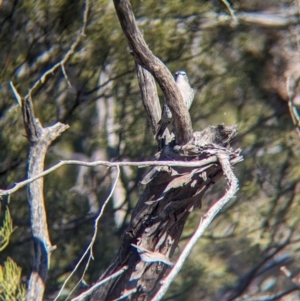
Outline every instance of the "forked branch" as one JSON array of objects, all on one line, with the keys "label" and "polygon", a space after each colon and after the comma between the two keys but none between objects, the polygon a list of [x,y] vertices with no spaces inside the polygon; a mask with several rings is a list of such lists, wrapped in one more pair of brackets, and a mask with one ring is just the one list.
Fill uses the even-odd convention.
[{"label": "forked branch", "polygon": [[[30,220],[35,249],[33,264],[33,270],[29,280],[26,301],[37,301],[42,300],[45,288],[45,283],[50,262],[50,254],[53,248],[51,244],[47,224],[46,211],[44,201],[43,189],[44,179],[40,178],[33,182],[29,183],[27,191],[30,214]],[[27,98],[22,100],[22,109],[24,124],[30,145],[28,157],[28,161],[27,178],[31,178],[43,172],[44,168],[44,162],[48,146],[64,131],[69,127],[63,124],[59,123],[44,129],[34,115],[33,107],[30,96]]]},{"label": "forked branch", "polygon": [[190,116],[186,107],[185,106],[181,95],[175,84],[174,78],[166,66],[151,52],[146,43],[141,32],[138,27],[129,0],[114,0],[115,7],[120,23],[129,46],[137,63],[146,69],[152,74],[159,85],[164,95],[167,104],[172,112],[174,120],[176,141],[179,145],[183,145],[192,139],[192,126]]}]

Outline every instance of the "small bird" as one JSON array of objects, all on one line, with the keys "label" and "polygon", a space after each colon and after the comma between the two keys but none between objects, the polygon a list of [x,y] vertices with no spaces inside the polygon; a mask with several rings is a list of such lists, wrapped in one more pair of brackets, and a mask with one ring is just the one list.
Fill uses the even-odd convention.
[{"label": "small bird", "polygon": [[[182,96],[185,105],[186,105],[187,109],[189,109],[193,101],[194,97],[194,90],[191,88],[186,72],[182,70],[180,70],[175,73],[175,82]],[[156,139],[160,139],[164,133],[165,130],[172,120],[172,114],[169,108],[166,103],[165,103],[162,110],[161,120],[159,121],[159,125],[156,136]]]}]

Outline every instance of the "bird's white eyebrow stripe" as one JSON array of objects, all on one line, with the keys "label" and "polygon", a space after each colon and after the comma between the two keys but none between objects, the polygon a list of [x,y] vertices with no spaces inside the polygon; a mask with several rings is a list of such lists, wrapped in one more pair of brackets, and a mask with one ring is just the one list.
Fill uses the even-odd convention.
[{"label": "bird's white eyebrow stripe", "polygon": [[186,72],[182,70],[183,71],[178,71],[175,73],[175,77],[179,75],[185,75],[186,77]]},{"label": "bird's white eyebrow stripe", "polygon": [[[187,74],[184,70],[178,70],[175,74],[174,78],[175,80],[176,85],[180,92],[184,103],[187,109],[190,109],[190,107],[193,101],[194,97],[194,91],[192,87],[190,86],[189,81]],[[157,131],[155,136],[157,140],[162,140],[165,129],[167,128],[172,121],[173,116],[171,111],[166,103],[164,103],[163,107],[160,122],[159,120]]]}]

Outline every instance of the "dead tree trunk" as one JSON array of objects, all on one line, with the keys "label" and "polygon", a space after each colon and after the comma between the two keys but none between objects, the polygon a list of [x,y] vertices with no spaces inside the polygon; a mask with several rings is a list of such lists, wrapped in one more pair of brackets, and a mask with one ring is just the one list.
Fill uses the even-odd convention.
[{"label": "dead tree trunk", "polygon": [[130,224],[122,238],[122,243],[118,253],[107,270],[100,278],[99,282],[125,267],[126,269],[122,275],[107,282],[95,290],[90,300],[114,300],[123,296],[123,300],[150,300],[160,287],[160,281],[166,274],[172,264],[171,258],[177,246],[187,218],[192,210],[200,207],[202,198],[207,189],[217,181],[222,175],[222,170],[215,154],[222,150],[227,152],[231,159],[232,165],[242,159],[238,151],[235,152],[229,149],[225,148],[237,132],[235,126],[229,127],[221,125],[216,127],[208,127],[204,131],[194,133],[195,140],[185,146],[167,145],[160,154],[160,160],[171,160],[188,162],[193,161],[199,162],[199,166],[195,168],[187,167],[155,167],[143,178],[142,183],[147,185],[133,212]]},{"label": "dead tree trunk", "polygon": [[[193,133],[190,116],[187,109],[183,104],[183,99],[175,84],[173,77],[165,65],[151,53],[138,28],[130,4],[128,0],[114,0],[115,7],[123,30],[134,58],[138,66],[137,71],[143,99],[153,134],[156,130],[156,124],[161,116],[157,116],[158,96],[150,89],[155,89],[151,76],[153,76],[162,90],[167,104],[172,112],[175,126],[174,133],[175,139],[165,145],[157,156],[158,160],[167,160],[180,162],[182,166],[174,167],[153,167],[140,183],[147,185],[132,214],[131,221],[122,238],[121,246],[116,256],[106,271],[92,288],[74,300],[88,299],[93,301],[100,300],[150,300],[160,288],[160,280],[164,278],[173,264],[171,259],[180,239],[184,226],[191,211],[195,208],[200,208],[203,195],[209,187],[215,183],[224,173],[218,159],[218,153],[225,153],[232,165],[242,160],[239,150],[233,151],[230,147],[230,143],[237,133],[237,127],[220,125],[215,127],[211,126],[200,132]],[[197,167],[185,167],[182,162],[197,162]],[[143,69],[147,69],[150,73],[143,73]]]},{"label": "dead tree trunk", "polygon": [[[48,230],[46,212],[43,193],[44,178],[40,178],[34,182],[30,183],[27,190],[30,215],[30,219],[34,246],[34,253],[33,270],[31,273],[28,285],[26,300],[29,301],[36,301],[43,300],[46,279],[50,263],[50,256],[53,248],[50,241]],[[57,122],[55,125],[45,128],[43,128],[39,121],[35,117],[32,103],[30,96],[22,100],[22,109],[24,124],[27,136],[30,143],[28,158],[28,166],[27,177],[32,178],[44,171],[44,162],[47,150],[50,144],[64,131],[68,128],[68,126]]]}]

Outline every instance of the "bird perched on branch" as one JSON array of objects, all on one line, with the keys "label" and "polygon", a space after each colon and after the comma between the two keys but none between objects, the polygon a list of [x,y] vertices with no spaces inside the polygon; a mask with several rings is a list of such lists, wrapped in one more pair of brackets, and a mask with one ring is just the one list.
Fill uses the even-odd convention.
[{"label": "bird perched on branch", "polygon": [[[194,97],[194,90],[191,88],[186,72],[182,70],[180,70],[175,73],[175,82],[182,96],[185,106],[189,109],[193,101]],[[172,119],[172,114],[167,104],[165,103],[162,110],[161,120],[159,122],[158,131],[157,129],[156,139],[161,139],[167,126],[171,123]]]}]

